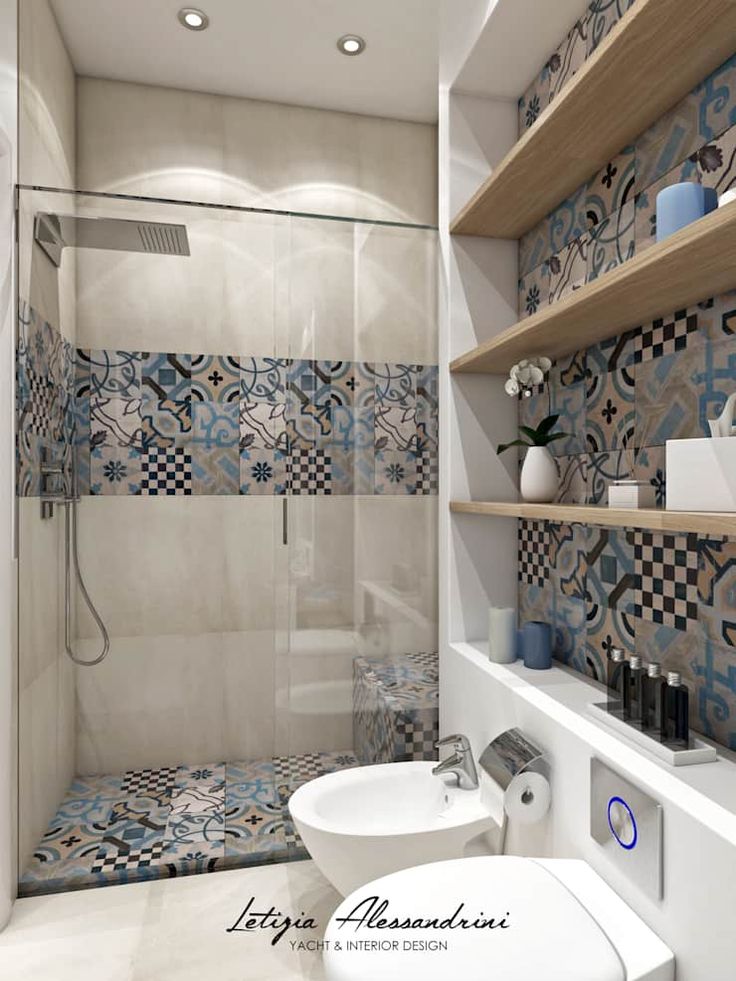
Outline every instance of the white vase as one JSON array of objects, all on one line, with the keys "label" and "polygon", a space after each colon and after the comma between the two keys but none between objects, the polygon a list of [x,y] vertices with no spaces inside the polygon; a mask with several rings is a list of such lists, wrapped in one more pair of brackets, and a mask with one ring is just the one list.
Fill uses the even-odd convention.
[{"label": "white vase", "polygon": [[546,446],[530,446],[527,451],[521,470],[520,489],[522,497],[525,501],[533,503],[544,503],[553,501],[558,491],[559,479],[556,463]]}]

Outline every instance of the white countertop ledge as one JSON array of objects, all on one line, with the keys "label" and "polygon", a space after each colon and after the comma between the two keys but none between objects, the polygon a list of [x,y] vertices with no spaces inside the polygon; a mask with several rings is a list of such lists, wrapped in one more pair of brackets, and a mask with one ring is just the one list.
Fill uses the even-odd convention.
[{"label": "white countertop ledge", "polygon": [[605,687],[572,670],[557,666],[542,671],[527,669],[520,660],[512,664],[499,664],[488,660],[486,642],[450,643],[450,649],[512,691],[515,697],[527,702],[555,722],[589,744],[592,753],[604,757],[662,800],[667,801],[687,812],[731,844],[736,845],[736,754],[704,737],[698,737],[717,748],[718,761],[675,768],[620,737],[589,714],[588,705],[605,697]]}]

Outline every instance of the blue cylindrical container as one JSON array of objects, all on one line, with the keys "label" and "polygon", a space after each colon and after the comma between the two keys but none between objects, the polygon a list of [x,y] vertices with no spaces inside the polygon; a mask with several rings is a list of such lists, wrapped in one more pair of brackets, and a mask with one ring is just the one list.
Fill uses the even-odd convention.
[{"label": "blue cylindrical container", "polygon": [[677,231],[707,214],[718,206],[717,191],[694,182],[682,182],[665,188],[658,193],[656,199],[656,239],[659,243]]},{"label": "blue cylindrical container", "polygon": [[551,626],[547,623],[536,621],[532,621],[525,624],[522,629],[522,653],[524,664],[527,668],[541,670],[550,668],[552,659],[552,635]]}]

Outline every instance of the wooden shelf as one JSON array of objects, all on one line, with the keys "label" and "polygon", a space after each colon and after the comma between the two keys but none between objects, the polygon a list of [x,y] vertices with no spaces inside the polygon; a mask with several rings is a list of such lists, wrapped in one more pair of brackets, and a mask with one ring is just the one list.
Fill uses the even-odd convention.
[{"label": "wooden shelf", "polygon": [[453,361],[450,366],[452,372],[504,373],[522,358],[537,355],[555,358],[612,337],[638,324],[736,287],[736,203],[730,203],[686,227],[552,305],[548,306]]},{"label": "wooden shelf", "polygon": [[625,527],[667,532],[691,532],[729,536],[736,535],[736,513],[670,511],[659,509],[627,509],[588,505],[512,503],[506,502],[466,502],[453,501],[449,504],[451,512],[476,515],[543,520],[566,523],[574,522],[612,527]]},{"label": "wooden shelf", "polygon": [[518,239],[668,110],[736,49],[736,1],[726,0],[638,0],[580,69],[454,219],[450,230],[456,234]]}]

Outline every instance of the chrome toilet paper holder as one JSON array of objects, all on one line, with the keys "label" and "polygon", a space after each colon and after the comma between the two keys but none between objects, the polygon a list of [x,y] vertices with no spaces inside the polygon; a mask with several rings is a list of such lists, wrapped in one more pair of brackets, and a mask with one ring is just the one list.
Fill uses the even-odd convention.
[{"label": "chrome toilet paper holder", "polygon": [[[504,855],[508,822],[508,815],[505,802],[506,792],[513,779],[525,773],[536,773],[546,778],[548,769],[544,752],[529,739],[520,729],[515,727],[504,731],[492,740],[483,751],[479,760],[479,766],[499,789],[503,798],[499,843],[499,853]],[[529,795],[529,799],[523,802],[531,804],[534,802],[534,790],[526,787],[522,795]]]}]

